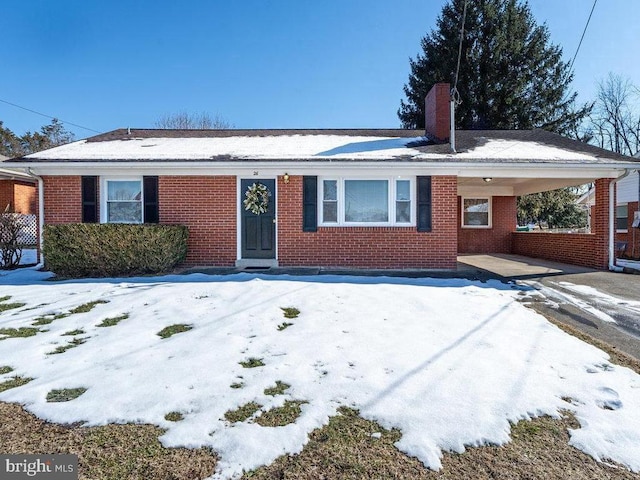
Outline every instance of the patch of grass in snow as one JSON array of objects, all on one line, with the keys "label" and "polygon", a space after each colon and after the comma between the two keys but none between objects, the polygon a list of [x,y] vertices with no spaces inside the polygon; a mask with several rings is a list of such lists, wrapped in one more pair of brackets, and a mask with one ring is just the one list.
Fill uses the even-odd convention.
[{"label": "patch of grass in snow", "polygon": [[301,405],[309,402],[304,401],[293,401],[287,400],[282,406],[271,409],[261,414],[255,421],[260,425],[266,427],[274,427],[283,426],[294,423],[298,419],[301,414]]},{"label": "patch of grass in snow", "polygon": [[109,302],[105,300],[98,300],[94,301],[88,302],[72,309],[70,311],[71,314],[86,313],[90,311],[96,306],[100,304],[105,304]]},{"label": "patch of grass in snow", "polygon": [[71,315],[70,313],[59,313],[54,315],[44,315],[37,318],[35,320],[32,324],[34,326],[40,326],[49,324],[56,320],[62,319],[67,317]]},{"label": "patch of grass in snow", "polygon": [[250,402],[246,404],[241,406],[234,410],[227,411],[224,415],[224,419],[231,423],[242,422],[247,420],[263,407],[261,405],[255,402]]},{"label": "patch of grass in snow", "polygon": [[35,321],[31,324],[34,326],[38,326],[47,325],[53,322],[53,321],[68,317],[73,314],[86,313],[92,310],[96,305],[101,304],[105,304],[109,302],[105,300],[98,300],[96,301],[88,302],[72,309],[68,312],[61,313],[55,314],[51,314],[43,315],[35,319]]},{"label": "patch of grass in snow", "polygon": [[12,298],[9,294],[4,296],[0,297],[0,312],[2,312],[13,309],[22,307],[26,305],[27,304],[19,302],[9,303],[3,303]]},{"label": "patch of grass in snow", "polygon": [[262,358],[257,358],[251,357],[246,360],[239,362],[240,365],[244,368],[253,368],[260,367],[265,365],[262,360]]},{"label": "patch of grass in snow", "polygon": [[34,322],[33,321],[32,326],[40,326],[47,325],[53,322],[53,318],[42,316],[37,318],[36,318]]},{"label": "patch of grass in snow", "polygon": [[69,331],[62,334],[64,336],[72,336],[81,335],[85,333],[85,331],[81,329],[77,329],[75,330]]},{"label": "patch of grass in snow", "polygon": [[41,304],[29,307],[24,309],[23,311],[28,311],[40,308],[49,305],[45,303],[44,303],[42,304]]},{"label": "patch of grass in snow", "polygon": [[240,382],[235,382],[230,385],[230,388],[235,389],[239,389],[244,387],[244,383]]},{"label": "patch of grass in snow", "polygon": [[3,375],[11,372],[12,370],[13,372],[13,368],[9,366],[0,366],[0,375]]},{"label": "patch of grass in snow", "polygon": [[13,303],[0,303],[0,312],[2,312],[13,309],[22,307],[26,305],[27,304],[19,302],[15,302]]},{"label": "patch of grass in snow", "polygon": [[283,312],[285,318],[290,319],[297,318],[301,312],[300,311],[300,310],[294,307],[280,307]]},{"label": "patch of grass in snow", "polygon": [[283,324],[278,325],[277,329],[279,330],[277,331],[282,331],[289,327],[290,326],[294,325],[293,323],[285,322],[281,323]]},{"label": "patch of grass in snow", "polygon": [[168,338],[175,334],[185,332],[190,330],[194,327],[192,325],[184,324],[176,324],[163,328],[159,333],[158,331],[157,335],[164,339]]},{"label": "patch of grass in snow", "polygon": [[34,379],[30,378],[15,376],[10,379],[0,384],[0,392],[6,391],[6,390],[14,388],[19,387],[28,383]]},{"label": "patch of grass in snow", "polygon": [[77,388],[67,389],[56,389],[52,390],[48,393],[46,397],[46,401],[51,403],[60,402],[67,402],[79,397],[81,395],[85,393],[88,389],[81,387]]},{"label": "patch of grass in snow", "polygon": [[264,390],[264,394],[270,396],[282,395],[289,387],[290,389],[290,385],[285,383],[278,380],[277,382],[276,380],[276,385],[273,387],[269,387]]},{"label": "patch of grass in snow", "polygon": [[180,412],[174,411],[168,413],[164,416],[165,420],[173,422],[177,422],[183,420],[183,416]]},{"label": "patch of grass in snow", "polygon": [[47,355],[61,354],[72,348],[74,348],[86,342],[86,338],[75,338],[65,345],[58,346],[54,351],[47,353]]},{"label": "patch of grass in snow", "polygon": [[126,313],[115,317],[111,317],[103,320],[100,324],[97,325],[97,327],[109,327],[117,325],[120,321],[124,320],[129,318],[129,315],[130,314]]},{"label": "patch of grass in snow", "polygon": [[17,328],[19,329],[13,328],[0,328],[0,335],[5,335],[0,340],[4,340],[8,338],[28,337],[36,335],[40,330],[36,328],[24,327]]},{"label": "patch of grass in snow", "polygon": [[0,451],[9,452],[46,452],[73,453],[79,456],[79,478],[96,479],[130,479],[134,480],[159,479],[165,480],[176,479],[196,479],[207,478],[213,475],[217,459],[210,449],[204,448],[193,450],[182,448],[165,448],[160,443],[158,438],[164,431],[153,425],[132,424],[91,427],[60,425],[43,421],[28,413],[18,404],[0,403]]}]

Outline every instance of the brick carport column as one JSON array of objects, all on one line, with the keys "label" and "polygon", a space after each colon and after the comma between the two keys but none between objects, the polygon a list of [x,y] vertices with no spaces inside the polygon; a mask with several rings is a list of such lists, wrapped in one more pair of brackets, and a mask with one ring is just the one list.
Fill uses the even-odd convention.
[{"label": "brick carport column", "polygon": [[[604,269],[608,269],[609,233],[609,186],[612,179],[604,178],[595,180],[595,201],[594,214],[592,228],[592,233],[596,236],[594,256],[594,264],[599,268]],[[614,191],[614,206],[615,204],[615,189]]]}]

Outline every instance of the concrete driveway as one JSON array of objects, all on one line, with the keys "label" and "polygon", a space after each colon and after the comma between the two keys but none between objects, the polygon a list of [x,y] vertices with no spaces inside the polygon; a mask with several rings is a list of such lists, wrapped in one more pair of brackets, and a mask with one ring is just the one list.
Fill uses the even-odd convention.
[{"label": "concrete driveway", "polygon": [[617,348],[626,353],[640,360],[640,275],[608,272],[515,255],[493,254],[495,255],[459,255],[459,273],[472,276],[497,278],[506,281],[513,281],[532,287],[544,297],[544,301],[537,302],[532,306],[542,313],[549,315]]}]

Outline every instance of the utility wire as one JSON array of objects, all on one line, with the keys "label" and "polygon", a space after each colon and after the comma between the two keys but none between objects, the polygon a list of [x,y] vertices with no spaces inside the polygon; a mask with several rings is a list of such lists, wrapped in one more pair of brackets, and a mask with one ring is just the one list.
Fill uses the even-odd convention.
[{"label": "utility wire", "polygon": [[61,119],[57,117],[55,117],[24,107],[2,99],[0,99],[0,102],[7,104],[26,111],[45,117],[51,119],[58,119],[61,123],[70,125],[89,131],[100,134],[102,132],[70,122]]},{"label": "utility wire", "polygon": [[572,60],[569,64],[569,67],[568,72],[571,72],[577,56],[582,44],[584,38],[597,2],[597,0],[594,0],[594,2],[590,13],[584,28],[578,45]]},{"label": "utility wire", "polygon": [[462,50],[462,46],[464,34],[464,28],[466,19],[466,15],[467,7],[468,0],[465,0],[461,25],[457,64],[455,76],[454,85],[451,90],[451,94],[454,102],[458,105],[461,103],[460,95],[457,89],[457,85],[458,81]]}]

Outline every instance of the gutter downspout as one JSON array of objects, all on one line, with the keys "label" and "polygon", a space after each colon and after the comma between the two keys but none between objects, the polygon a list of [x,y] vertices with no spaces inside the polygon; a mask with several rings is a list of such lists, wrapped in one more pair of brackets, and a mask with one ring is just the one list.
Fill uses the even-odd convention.
[{"label": "gutter downspout", "polygon": [[32,172],[31,168],[27,168],[26,171],[28,175],[37,180],[38,184],[38,203],[39,209],[38,213],[39,243],[39,259],[38,263],[35,268],[40,269],[44,267],[43,243],[44,235],[44,188],[43,179]]},{"label": "gutter downspout", "polygon": [[609,258],[608,267],[610,271],[617,272],[623,272],[623,268],[616,265],[615,262],[615,208],[616,206],[614,201],[615,197],[615,187],[618,182],[628,176],[632,170],[625,169],[624,173],[620,176],[612,180],[609,185],[609,243],[608,247],[609,251]]}]

